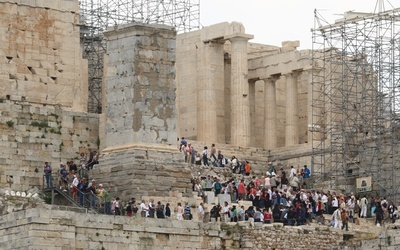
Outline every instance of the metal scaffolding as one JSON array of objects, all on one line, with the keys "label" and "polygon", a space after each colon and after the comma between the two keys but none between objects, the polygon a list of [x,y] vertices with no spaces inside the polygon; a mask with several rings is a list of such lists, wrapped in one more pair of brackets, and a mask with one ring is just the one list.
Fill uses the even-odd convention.
[{"label": "metal scaffolding", "polygon": [[400,8],[374,13],[367,13],[347,12],[342,19],[338,20],[333,24],[328,24],[319,13],[315,10],[315,26],[313,30],[313,58],[312,83],[313,91],[312,112],[313,144],[312,167],[316,177],[316,181],[330,188],[347,192],[356,192],[356,178],[370,176],[372,180],[372,193],[384,197],[399,198],[400,178],[400,172],[398,168],[400,164],[400,156],[398,142],[400,133]]},{"label": "metal scaffolding", "polygon": [[102,32],[108,28],[117,25],[136,22],[150,24],[164,24],[175,27],[178,33],[199,29],[200,25],[200,0],[80,0],[79,3],[80,10],[81,38],[83,57],[88,60],[89,76],[89,88],[88,111],[95,113],[101,113],[101,101],[103,70],[103,56],[106,51],[106,45],[103,39]]}]

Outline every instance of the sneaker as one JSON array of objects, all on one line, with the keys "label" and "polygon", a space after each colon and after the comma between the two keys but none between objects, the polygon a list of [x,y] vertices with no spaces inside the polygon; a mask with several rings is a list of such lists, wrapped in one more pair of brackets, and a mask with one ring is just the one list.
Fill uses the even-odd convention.
[{"label": "sneaker", "polygon": [[67,192],[67,190],[65,189],[62,190],[65,192]]}]

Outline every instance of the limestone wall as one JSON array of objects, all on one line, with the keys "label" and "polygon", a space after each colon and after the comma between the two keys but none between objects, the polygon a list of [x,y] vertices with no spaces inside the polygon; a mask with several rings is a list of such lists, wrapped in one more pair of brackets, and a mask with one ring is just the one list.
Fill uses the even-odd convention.
[{"label": "limestone wall", "polygon": [[[218,223],[202,223],[186,221],[133,218],[114,216],[83,214],[67,211],[61,211],[41,209],[29,209],[0,217],[0,249],[41,249],[50,247],[54,249],[168,249],[277,249],[308,249],[318,245],[318,249],[338,249],[343,240],[342,232],[338,231],[307,227],[283,227],[279,224],[251,226],[248,222],[238,224],[234,223],[222,224]],[[398,241],[392,238],[393,243]]]},{"label": "limestone wall", "polygon": [[106,99],[105,118],[105,147],[112,147],[118,145],[128,144],[132,142],[147,143],[176,144],[175,77],[175,37],[176,33],[170,26],[133,24],[119,27],[114,30],[107,31],[104,35],[108,38],[107,51],[108,55],[106,69],[106,82],[105,95]]},{"label": "limestone wall", "polygon": [[87,107],[88,88],[87,83],[87,61],[82,59],[80,44],[79,16],[78,11],[78,0],[26,1],[6,0],[0,2],[0,99],[20,100],[35,103],[58,105],[69,108],[75,111],[85,111]]},{"label": "limestone wall", "polygon": [[192,186],[190,182],[192,177],[190,171],[183,162],[182,154],[174,147],[168,148],[156,145],[150,146],[144,144],[142,145],[127,145],[127,148],[120,148],[117,150],[107,151],[103,151],[104,154],[101,159],[101,163],[98,168],[93,170],[92,175],[97,181],[97,183],[101,183],[107,187],[112,187],[111,191],[114,197],[118,196],[126,200],[135,197],[138,201],[143,196],[175,196],[179,193],[188,196],[192,196]]},{"label": "limestone wall", "polygon": [[45,161],[50,162],[54,169],[58,169],[60,161],[65,162],[71,160],[78,162],[79,152],[87,152],[87,148],[98,148],[98,115],[63,110],[58,106],[49,106],[37,105],[26,102],[21,102],[3,101],[0,105],[0,175],[1,177],[0,186],[10,187],[8,183],[12,180],[11,188],[15,190],[25,191],[34,186],[42,185],[43,166]]}]

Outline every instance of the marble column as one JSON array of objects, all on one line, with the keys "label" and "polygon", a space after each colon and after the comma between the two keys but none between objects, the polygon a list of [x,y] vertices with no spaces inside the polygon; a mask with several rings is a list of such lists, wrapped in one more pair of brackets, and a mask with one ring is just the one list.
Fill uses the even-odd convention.
[{"label": "marble column", "polygon": [[298,93],[297,82],[298,72],[292,72],[285,75],[286,77],[286,121],[285,142],[285,146],[290,146],[295,145],[299,143],[298,118],[299,120],[298,113]]},{"label": "marble column", "polygon": [[248,40],[254,38],[251,35],[239,34],[227,38],[231,43],[231,145],[246,147],[250,146],[250,118],[249,95],[248,70],[247,47]]},{"label": "marble column", "polygon": [[[217,141],[217,87],[219,85],[223,85],[224,73],[224,60],[223,41],[207,41],[202,48],[203,51],[202,56],[202,68],[199,69],[199,76],[197,96],[197,140],[199,141],[212,143]],[[189,103],[185,105],[191,105]]]},{"label": "marble column", "polygon": [[271,77],[264,79],[265,88],[264,89],[264,96],[265,106],[264,115],[265,123],[264,121],[265,126],[264,139],[264,148],[268,149],[272,149],[277,147],[277,132],[276,99],[276,85],[275,87],[276,82],[279,78],[279,76],[271,76]]},{"label": "marble column", "polygon": [[256,112],[255,106],[256,104],[256,85],[255,87],[256,81],[254,80],[250,80],[248,81],[249,87],[249,102],[250,122],[250,146],[255,147],[255,143],[256,119],[255,120]]}]

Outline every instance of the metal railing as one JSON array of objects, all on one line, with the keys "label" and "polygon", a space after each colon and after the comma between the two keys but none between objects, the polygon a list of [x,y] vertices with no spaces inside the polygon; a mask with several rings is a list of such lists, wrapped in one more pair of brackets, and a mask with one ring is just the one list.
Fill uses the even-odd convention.
[{"label": "metal railing", "polygon": [[54,191],[60,194],[77,207],[83,208],[91,211],[95,213],[105,213],[105,202],[103,198],[91,193],[80,190],[76,187],[76,195],[71,195],[73,191],[73,187],[72,182],[67,179],[63,178],[58,174],[51,173],[53,174],[43,174],[43,182],[42,186],[44,192],[48,191],[52,191],[51,202],[52,206],[54,203],[53,196],[54,198]]}]

